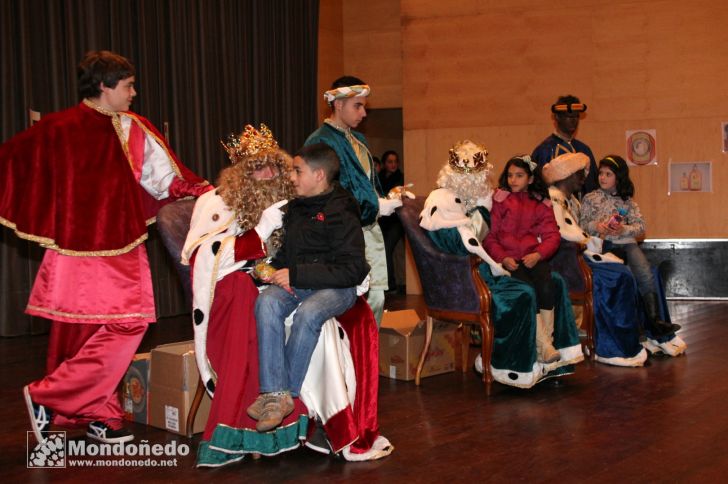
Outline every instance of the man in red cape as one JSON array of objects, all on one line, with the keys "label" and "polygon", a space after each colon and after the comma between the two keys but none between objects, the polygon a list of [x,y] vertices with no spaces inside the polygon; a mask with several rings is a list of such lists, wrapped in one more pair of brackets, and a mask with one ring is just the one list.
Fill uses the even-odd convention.
[{"label": "man in red cape", "polygon": [[0,197],[0,223],[14,230],[19,237],[34,241],[47,248],[25,312],[52,320],[45,377],[24,387],[24,396],[35,436],[40,443],[51,422],[64,426],[87,426],[87,437],[106,443],[127,442],[134,436],[121,425],[122,411],[116,390],[149,324],[156,320],[149,263],[143,243],[158,208],[165,202],[187,196],[198,196],[212,187],[182,165],[158,131],[145,118],[128,111],[134,95],[134,68],[126,58],[108,51],[88,52],[78,68],[79,94],[83,101],[75,107],[45,116],[41,121],[0,146],[0,177],[5,185]]}]

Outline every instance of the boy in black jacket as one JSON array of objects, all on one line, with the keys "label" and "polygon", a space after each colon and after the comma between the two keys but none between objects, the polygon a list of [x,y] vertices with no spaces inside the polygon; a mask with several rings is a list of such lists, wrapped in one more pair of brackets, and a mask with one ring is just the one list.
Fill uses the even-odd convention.
[{"label": "boy in black jacket", "polygon": [[[292,397],[298,396],[323,324],[329,319],[343,313],[354,304],[356,297],[356,286],[364,280],[370,269],[365,259],[363,234],[361,230],[359,208],[353,196],[335,181],[339,172],[339,160],[335,152],[324,143],[303,147],[294,157],[291,177],[298,196],[290,202],[283,222],[284,242],[270,265],[277,269],[266,282],[272,284],[258,296],[255,308],[258,335],[259,353],[260,396],[247,410],[250,416],[258,421],[257,430],[263,432],[275,428],[294,408]],[[284,321],[297,307],[290,335],[286,344]]]}]

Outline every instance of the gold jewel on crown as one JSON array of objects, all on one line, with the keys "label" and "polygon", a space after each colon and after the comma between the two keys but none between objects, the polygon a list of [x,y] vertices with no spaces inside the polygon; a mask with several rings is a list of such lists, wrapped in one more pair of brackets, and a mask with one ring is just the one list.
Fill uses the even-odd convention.
[{"label": "gold jewel on crown", "polygon": [[471,173],[478,172],[488,167],[487,157],[488,153],[487,149],[482,145],[473,142],[469,140],[464,140],[456,143],[449,151],[449,165],[456,171],[463,173]]},{"label": "gold jewel on crown", "polygon": [[221,142],[230,159],[233,164],[245,157],[254,156],[264,151],[277,150],[278,144],[269,128],[265,124],[261,123],[259,130],[249,124],[245,126],[243,132],[238,135],[232,134],[228,136],[227,140]]}]

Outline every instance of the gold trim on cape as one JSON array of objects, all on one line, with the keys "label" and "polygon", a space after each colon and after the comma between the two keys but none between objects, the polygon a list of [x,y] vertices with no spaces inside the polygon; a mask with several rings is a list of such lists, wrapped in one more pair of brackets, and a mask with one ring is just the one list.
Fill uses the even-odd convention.
[{"label": "gold trim on cape", "polygon": [[[0,216],[0,224],[5,226],[14,231],[19,238],[31,241],[37,243],[42,247],[53,250],[63,255],[72,256],[114,256],[124,254],[129,252],[145,241],[148,237],[147,232],[129,244],[119,249],[100,250],[92,251],[80,251],[69,249],[64,249],[58,246],[53,239],[26,233],[19,231],[14,223]],[[146,224],[154,223],[154,219],[150,219]]]},{"label": "gold trim on cape", "polygon": [[121,319],[134,317],[137,318],[151,318],[156,320],[155,314],[139,313],[111,314],[78,314],[44,308],[29,304],[25,307],[30,310],[41,312],[57,316],[60,316],[77,319]]}]

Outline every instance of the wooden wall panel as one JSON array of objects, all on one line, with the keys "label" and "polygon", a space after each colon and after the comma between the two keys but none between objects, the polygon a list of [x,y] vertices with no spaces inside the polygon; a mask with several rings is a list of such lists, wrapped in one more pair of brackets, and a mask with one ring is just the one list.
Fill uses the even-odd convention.
[{"label": "wooden wall panel", "polygon": [[343,4],[344,44],[344,70],[346,74],[359,77],[369,84],[373,90],[368,103],[373,108],[400,108],[402,104],[402,73],[400,13],[400,5],[398,1],[386,0],[372,0],[365,2],[346,0]]},{"label": "wooden wall panel", "polygon": [[[455,0],[451,2],[402,0],[402,99],[405,130],[405,157],[411,166],[419,161],[422,170],[407,170],[420,195],[431,189],[450,145],[466,137],[487,145],[497,175],[508,156],[531,151],[553,128],[548,108],[559,94],[574,93],[590,106],[577,136],[589,144],[597,157],[612,153],[625,155],[625,129],[657,129],[659,165],[633,169],[638,201],[648,222],[648,237],[728,237],[728,218],[723,207],[728,204],[728,158],[721,152],[720,121],[728,121],[728,101],[720,82],[728,77],[728,29],[722,28],[728,18],[728,4],[715,0],[684,2],[678,0],[601,2],[551,2],[535,0],[510,2]],[[667,194],[668,160],[679,161],[713,161],[713,194]]]},{"label": "wooden wall panel", "polygon": [[[579,96],[590,107],[577,136],[589,144],[597,157],[611,153],[624,154],[626,129],[657,129],[659,165],[632,169],[639,203],[648,222],[648,238],[728,237],[728,156],[721,152],[720,121],[728,121],[728,100],[721,83],[728,78],[728,3],[718,0],[618,0],[614,2],[557,0],[415,0],[355,2],[348,0],[323,0],[323,4],[338,6],[341,23],[320,46],[320,59],[329,58],[332,64],[318,67],[325,84],[344,71],[361,77],[373,86],[372,107],[403,107],[404,157],[407,161],[406,181],[415,183],[415,192],[424,196],[431,190],[449,148],[455,141],[469,138],[487,145],[496,176],[509,156],[530,151],[553,130],[549,107],[558,95],[569,93]],[[713,161],[713,194],[667,193],[668,162]]]},{"label": "wooden wall panel", "polygon": [[320,0],[319,15],[318,76],[318,88],[317,97],[319,95],[318,112],[321,122],[329,113],[329,109],[323,98],[323,92],[328,89],[333,80],[341,76],[344,69],[344,59],[343,36],[344,29],[342,0]]}]

